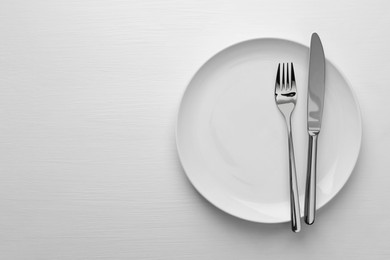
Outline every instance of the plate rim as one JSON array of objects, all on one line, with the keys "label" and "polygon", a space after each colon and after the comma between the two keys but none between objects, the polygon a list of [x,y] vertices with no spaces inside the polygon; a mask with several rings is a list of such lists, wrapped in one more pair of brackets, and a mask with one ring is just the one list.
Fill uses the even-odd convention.
[{"label": "plate rim", "polygon": [[[175,135],[176,149],[180,164],[187,178],[195,190],[209,203],[221,211],[242,220],[256,223],[273,224],[277,224],[290,222],[289,218],[286,220],[266,221],[262,220],[262,221],[252,218],[240,216],[226,209],[224,209],[217,205],[201,192],[195,184],[189,175],[182,158],[179,145],[178,133],[178,129],[180,114],[183,105],[183,101],[189,87],[194,78],[198,75],[202,68],[217,56],[229,49],[236,46],[254,41],[265,40],[269,40],[284,41],[301,46],[310,50],[310,47],[298,42],[284,38],[274,37],[261,37],[259,38],[253,38],[237,42],[234,43],[222,49],[215,53],[198,67],[187,83],[185,88],[182,93],[177,111],[175,123]],[[361,153],[362,139],[363,131],[361,109],[356,94],[352,88],[349,79],[345,75],[341,69],[325,56],[326,61],[334,67],[345,81],[352,95],[353,100],[357,110],[359,129],[358,127],[359,145],[357,151],[357,155],[347,175],[347,178],[337,191],[331,196],[320,206],[315,206],[317,211],[326,205],[336,197],[339,192],[343,189],[349,180],[355,168]],[[303,216],[301,210],[301,218]]]}]

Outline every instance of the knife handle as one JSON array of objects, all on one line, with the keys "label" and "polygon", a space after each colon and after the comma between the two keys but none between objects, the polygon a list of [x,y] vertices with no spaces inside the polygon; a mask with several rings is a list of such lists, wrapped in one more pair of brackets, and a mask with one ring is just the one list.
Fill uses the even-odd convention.
[{"label": "knife handle", "polygon": [[314,135],[309,135],[308,159],[307,172],[306,188],[305,197],[305,221],[308,225],[312,225],[315,219],[316,205],[316,175],[317,153],[317,145],[318,133]]}]

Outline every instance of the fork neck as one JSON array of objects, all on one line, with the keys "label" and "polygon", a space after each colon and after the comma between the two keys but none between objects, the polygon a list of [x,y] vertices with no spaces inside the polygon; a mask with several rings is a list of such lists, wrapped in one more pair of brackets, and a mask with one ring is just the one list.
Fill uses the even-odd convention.
[{"label": "fork neck", "polygon": [[285,120],[287,127],[288,133],[291,134],[292,127],[291,124],[291,114],[293,113],[289,113],[289,115],[285,115]]},{"label": "fork neck", "polygon": [[291,117],[291,115],[295,107],[295,104],[293,103],[284,103],[286,104],[282,104],[278,106],[278,107],[280,111],[284,116],[287,120],[288,117]]},{"label": "fork neck", "polygon": [[286,121],[287,122],[291,121],[291,120],[293,109],[289,108],[285,108],[281,107],[280,110]]}]

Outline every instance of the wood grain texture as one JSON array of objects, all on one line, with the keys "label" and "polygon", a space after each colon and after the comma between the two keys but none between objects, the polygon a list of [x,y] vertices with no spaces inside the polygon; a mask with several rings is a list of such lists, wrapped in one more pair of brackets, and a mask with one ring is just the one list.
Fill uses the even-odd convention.
[{"label": "wood grain texture", "polygon": [[[289,1],[285,0],[267,1],[242,0],[238,1],[159,1],[155,0],[139,1],[86,1],[2,0],[0,4],[0,251],[0,259],[287,259],[390,259],[390,225],[388,155],[390,125],[386,99],[389,94],[390,21],[388,1]],[[363,140],[360,158],[352,177],[336,199],[319,211],[316,224],[297,235],[289,231],[289,224],[269,225],[245,222],[219,211],[199,196],[186,179],[177,157],[174,130],[179,101],[191,76],[209,58],[221,49],[239,41],[261,37],[280,37],[308,44],[312,31],[317,31],[323,40],[327,57],[337,65],[350,81],[361,105],[363,120]],[[348,134],[348,129],[341,129],[340,134]]]}]

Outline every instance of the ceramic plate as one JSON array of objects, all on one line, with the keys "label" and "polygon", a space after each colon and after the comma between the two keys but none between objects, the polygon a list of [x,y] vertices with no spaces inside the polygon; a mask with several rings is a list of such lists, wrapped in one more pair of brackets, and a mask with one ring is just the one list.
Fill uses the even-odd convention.
[{"label": "ceramic plate", "polygon": [[[297,105],[293,114],[292,123],[301,208],[303,212],[308,140],[306,117],[309,48],[295,42],[279,39],[256,39],[236,44],[218,53],[203,65],[191,80],[182,99],[178,116],[176,135],[179,156],[186,174],[193,185],[207,200],[220,209],[234,216],[254,222],[273,223],[290,221],[287,132],[284,120],[275,103],[274,88],[277,65],[281,62],[294,62],[298,94]],[[327,60],[326,65],[326,85],[322,129],[318,140],[317,189],[317,208],[320,208],[332,199],[345,184],[353,169],[359,154],[362,133],[360,111],[354,95],[347,81],[335,66]]]}]

